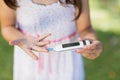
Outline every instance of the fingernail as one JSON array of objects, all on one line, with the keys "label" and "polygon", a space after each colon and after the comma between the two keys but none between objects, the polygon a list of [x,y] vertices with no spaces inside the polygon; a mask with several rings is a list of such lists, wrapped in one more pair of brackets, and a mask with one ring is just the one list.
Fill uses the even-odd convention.
[{"label": "fingernail", "polygon": [[49,45],[51,43],[50,39],[49,41]]},{"label": "fingernail", "polygon": [[12,45],[12,42],[10,41],[9,40],[9,45],[13,46]]},{"label": "fingernail", "polygon": [[50,52],[46,49],[43,51],[48,52]]},{"label": "fingernail", "polygon": [[33,60],[37,61],[38,59],[39,58],[33,57]]},{"label": "fingernail", "polygon": [[87,46],[82,47],[85,48],[87,48]]},{"label": "fingernail", "polygon": [[79,37],[78,40],[82,40],[83,39]]},{"label": "fingernail", "polygon": [[49,33],[49,37],[50,36],[53,34]]},{"label": "fingernail", "polygon": [[39,60],[38,56],[37,58],[36,56],[35,60]]},{"label": "fingernail", "polygon": [[36,58],[36,60],[39,60],[39,58]]},{"label": "fingernail", "polygon": [[14,44],[14,42],[13,41],[9,41],[9,45],[13,46]]}]

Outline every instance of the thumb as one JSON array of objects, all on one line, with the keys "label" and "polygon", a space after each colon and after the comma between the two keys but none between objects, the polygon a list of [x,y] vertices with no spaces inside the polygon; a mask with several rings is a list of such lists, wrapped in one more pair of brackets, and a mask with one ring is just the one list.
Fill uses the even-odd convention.
[{"label": "thumb", "polygon": [[10,41],[9,40],[9,45],[14,46],[14,45],[18,45],[22,40],[23,39],[18,39]]},{"label": "thumb", "polygon": [[80,37],[79,36],[78,41],[84,40]]}]

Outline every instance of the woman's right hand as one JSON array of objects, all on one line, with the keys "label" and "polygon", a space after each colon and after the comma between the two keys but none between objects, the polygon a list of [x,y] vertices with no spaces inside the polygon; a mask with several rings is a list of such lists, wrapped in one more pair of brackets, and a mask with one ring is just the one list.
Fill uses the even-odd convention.
[{"label": "woman's right hand", "polygon": [[30,56],[35,60],[38,60],[38,58],[33,52],[33,51],[40,52],[48,52],[48,51],[45,46],[49,44],[51,42],[48,40],[45,41],[44,39],[51,35],[51,34],[48,33],[48,34],[43,35],[37,38],[32,36],[25,36],[21,38],[14,40],[10,41],[9,44],[13,46],[13,45],[17,45],[18,46],[22,49]]}]

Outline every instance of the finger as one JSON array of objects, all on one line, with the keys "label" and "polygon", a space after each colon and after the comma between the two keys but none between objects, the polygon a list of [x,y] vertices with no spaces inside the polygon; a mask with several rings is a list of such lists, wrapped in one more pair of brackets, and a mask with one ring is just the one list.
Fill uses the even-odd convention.
[{"label": "finger", "polygon": [[40,42],[39,42],[35,45],[42,47],[47,45],[50,44],[50,41],[42,41]]},{"label": "finger", "polygon": [[97,50],[96,49],[96,44],[89,44],[91,45],[87,45],[82,48],[76,50],[76,52],[83,53],[89,51]]},{"label": "finger", "polygon": [[43,35],[37,39],[39,40],[37,41],[42,41],[43,40],[52,34],[49,33],[47,34]]},{"label": "finger", "polygon": [[87,50],[83,53],[88,53],[90,55],[88,56],[92,56],[96,57],[100,54],[99,51],[100,50]]},{"label": "finger", "polygon": [[32,50],[39,52],[48,52],[48,51],[45,47],[33,46],[32,45]]},{"label": "finger", "polygon": [[26,52],[32,59],[37,60],[38,60],[38,57],[29,49],[30,50],[25,50]]},{"label": "finger", "polygon": [[77,49],[74,51],[81,53],[85,52],[87,50],[91,50],[96,49],[92,47],[94,46],[87,45],[82,48],[78,49]]},{"label": "finger", "polygon": [[85,49],[76,49],[75,51],[78,53],[83,53]]},{"label": "finger", "polygon": [[82,48],[84,49],[77,49],[76,52],[81,54],[84,53],[95,53],[96,50],[94,49],[86,49]]},{"label": "finger", "polygon": [[98,57],[100,55],[93,53],[83,52],[85,53],[79,53],[84,57],[89,59],[93,59],[92,60]]},{"label": "finger", "polygon": [[90,54],[86,53],[82,55],[87,58],[92,60],[96,58],[97,57],[99,57],[95,55],[97,54]]},{"label": "finger", "polygon": [[96,49],[96,43],[95,45],[92,44],[88,45],[87,45],[82,48],[87,50],[92,49],[90,50],[95,49]]}]

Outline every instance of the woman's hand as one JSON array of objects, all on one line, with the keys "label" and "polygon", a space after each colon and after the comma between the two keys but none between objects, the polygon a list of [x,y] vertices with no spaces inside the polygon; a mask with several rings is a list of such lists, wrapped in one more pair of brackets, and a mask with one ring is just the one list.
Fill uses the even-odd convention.
[{"label": "woman's hand", "polygon": [[18,46],[22,49],[30,56],[35,60],[38,60],[38,58],[33,52],[33,51],[40,52],[48,52],[48,50],[44,47],[50,43],[50,41],[46,40],[48,41],[43,40],[52,34],[46,34],[37,38],[32,36],[25,36],[23,37],[9,42],[9,44],[13,46],[13,45],[17,45]]},{"label": "woman's hand", "polygon": [[76,52],[80,54],[86,58],[90,59],[94,59],[98,57],[102,51],[102,46],[100,42],[101,41],[95,40],[90,40],[93,42],[89,45],[86,45],[86,46],[80,49],[77,49]]}]

